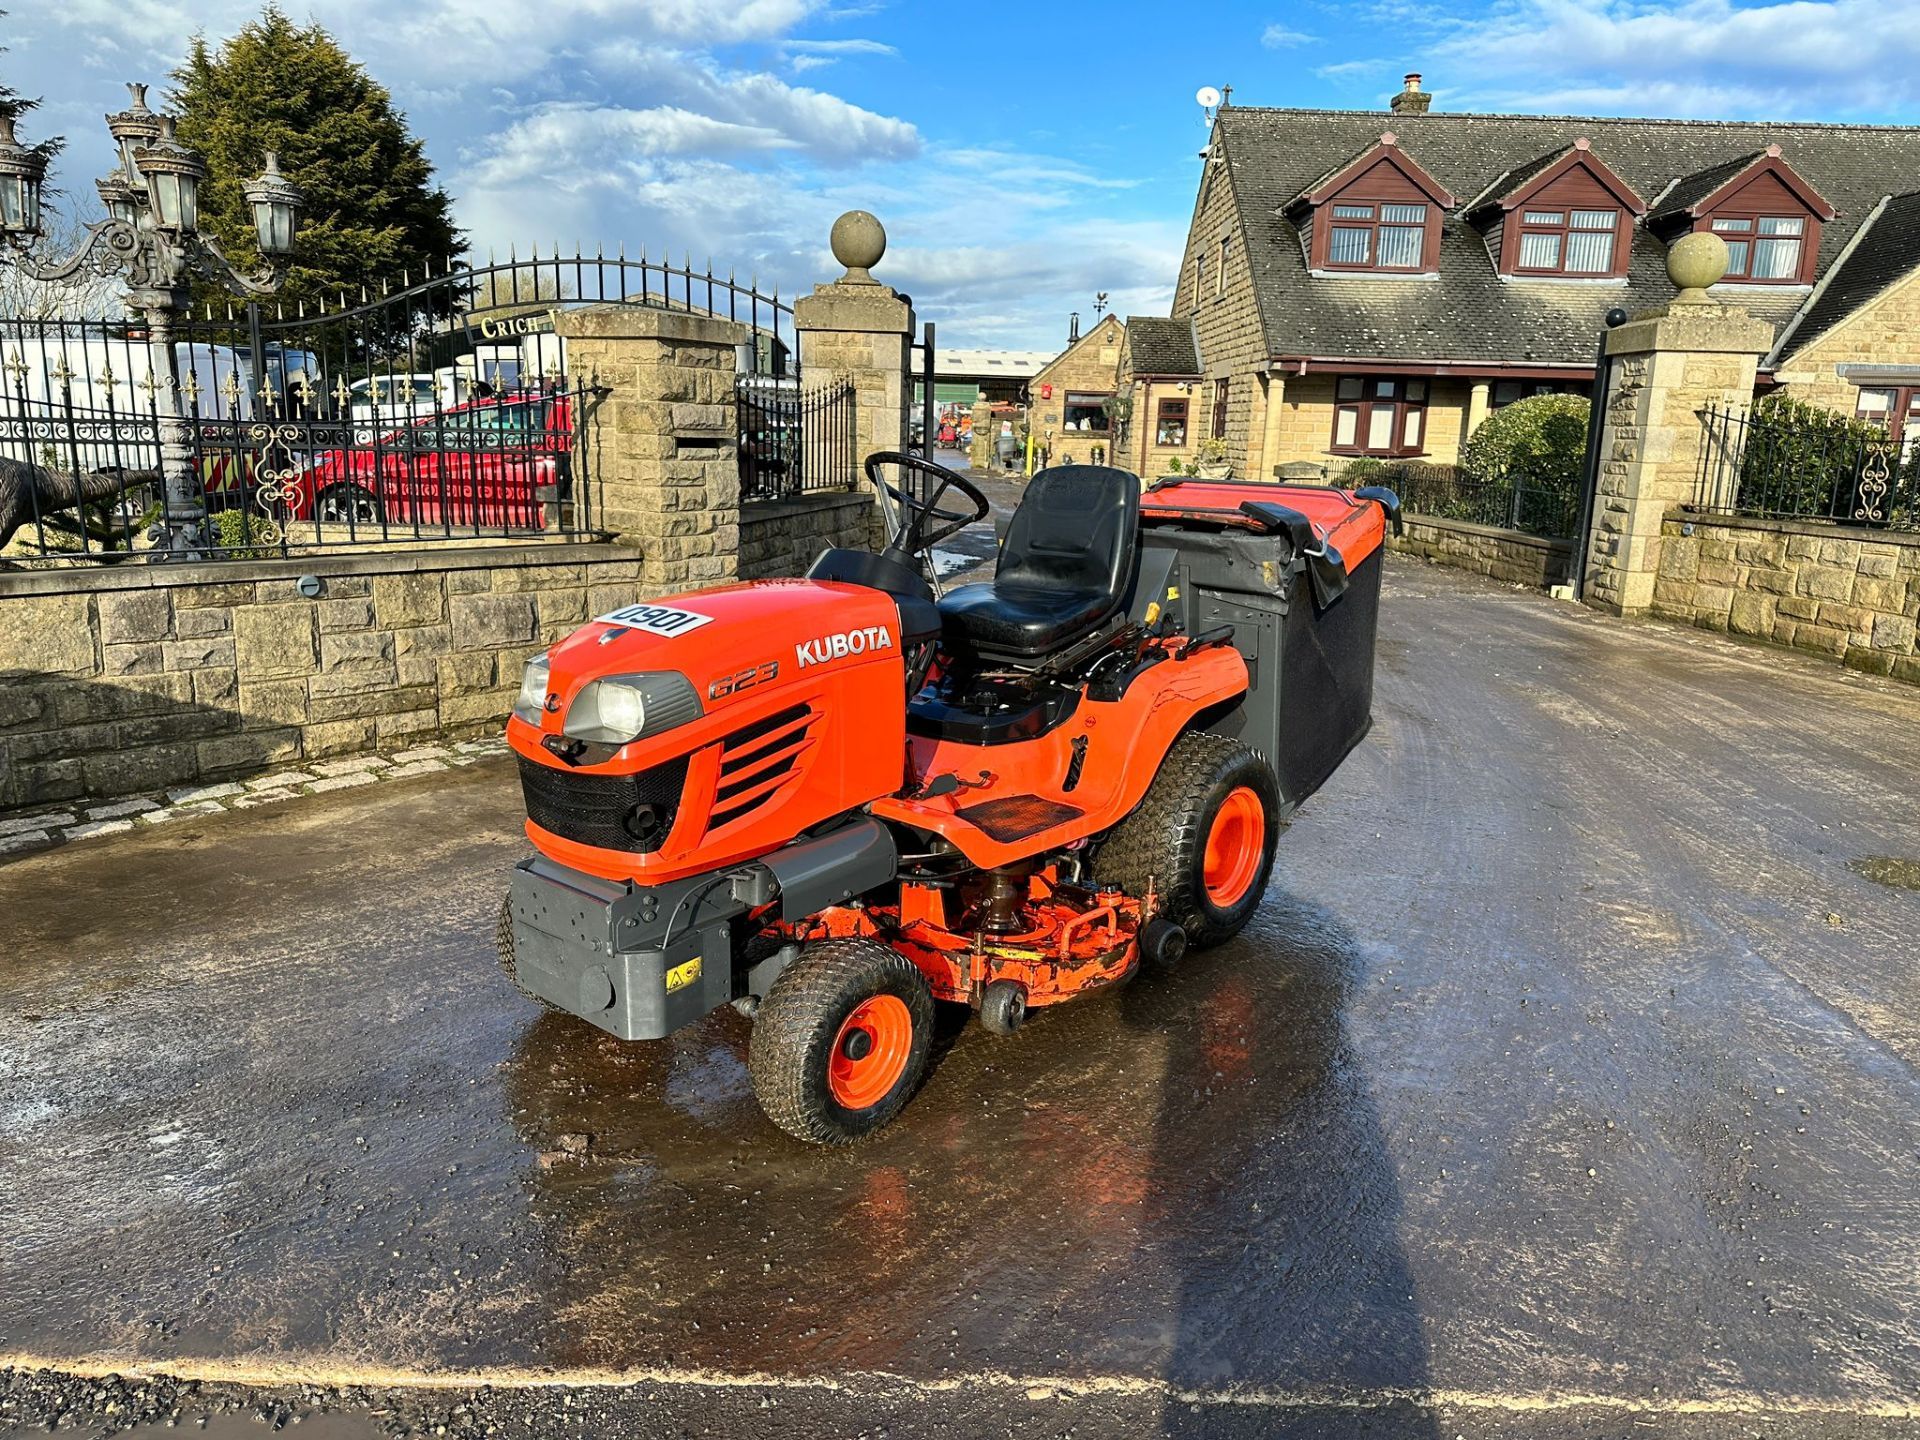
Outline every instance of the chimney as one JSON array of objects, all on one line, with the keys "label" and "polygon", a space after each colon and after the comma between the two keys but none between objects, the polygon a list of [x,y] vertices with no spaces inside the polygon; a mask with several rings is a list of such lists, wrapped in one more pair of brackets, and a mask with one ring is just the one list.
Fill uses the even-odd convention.
[{"label": "chimney", "polygon": [[1426,113],[1430,108],[1432,96],[1421,89],[1422,75],[1416,71],[1404,76],[1404,89],[1391,97],[1390,107],[1394,114],[1402,115]]},{"label": "chimney", "polygon": [[1077,312],[1071,312],[1068,338],[1068,342],[1070,346],[1078,342],[1080,335],[1080,318]]}]

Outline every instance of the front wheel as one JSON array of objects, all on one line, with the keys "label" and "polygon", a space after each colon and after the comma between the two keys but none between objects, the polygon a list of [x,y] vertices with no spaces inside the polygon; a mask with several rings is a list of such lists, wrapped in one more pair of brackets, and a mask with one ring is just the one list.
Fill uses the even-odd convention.
[{"label": "front wheel", "polygon": [[317,499],[314,512],[317,520],[325,524],[344,524],[352,526],[378,526],[381,522],[382,514],[379,502],[371,492],[360,486],[352,484],[337,484],[322,492]]},{"label": "front wheel", "polygon": [[1257,909],[1270,875],[1279,826],[1278,786],[1270,765],[1249,748],[1227,738],[1199,731],[1181,735],[1169,750],[1139,807],[1108,834],[1095,863],[1100,879],[1140,897],[1152,886],[1159,900],[1159,915],[1181,928],[1194,949],[1218,945],[1239,932]]},{"label": "front wheel", "polygon": [[934,1010],[931,992],[917,967],[894,950],[871,940],[854,938],[815,943],[778,977],[757,1010],[750,1043],[749,1070],[757,1100],[772,1123],[802,1141],[844,1145],[876,1130],[894,1118],[910,1099],[926,1071],[931,1045]]}]

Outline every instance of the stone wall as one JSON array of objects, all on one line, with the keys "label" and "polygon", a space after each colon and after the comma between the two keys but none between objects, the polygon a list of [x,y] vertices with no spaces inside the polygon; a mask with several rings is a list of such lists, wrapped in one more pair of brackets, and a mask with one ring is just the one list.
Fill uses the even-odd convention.
[{"label": "stone wall", "polygon": [[1794,352],[1792,335],[1785,337],[1787,352],[1773,374],[1794,398],[1852,415],[1858,403],[1859,383],[1840,374],[1839,365],[1895,366],[1920,373],[1920,271],[1914,272],[1805,348]]},{"label": "stone wall", "polygon": [[1665,518],[1652,609],[1655,615],[1830,656],[1866,671],[1920,683],[1920,652],[1916,652],[1916,617],[1920,615],[1920,534],[1835,527],[1804,522],[1694,515],[1673,509]]},{"label": "stone wall", "polygon": [[1389,547],[1436,563],[1466,570],[1498,580],[1544,589],[1567,582],[1571,576],[1573,552],[1571,540],[1554,540],[1461,521],[1408,514],[1404,518],[1404,533],[1399,537],[1388,536]]},{"label": "stone wall", "polygon": [[[608,545],[547,545],[80,571],[18,572],[0,576],[0,808],[131,793],[237,777],[275,766],[408,743],[424,737],[458,737],[494,731],[504,722],[526,658],[593,616],[640,597],[642,560],[634,550]],[[317,577],[321,592],[309,599],[296,587],[301,576]]]},{"label": "stone wall", "polygon": [[778,500],[749,501],[742,506],[740,573],[742,580],[802,576],[824,549],[836,546],[857,549],[874,549],[883,538],[879,513],[867,489],[809,494]]},{"label": "stone wall", "polygon": [[1030,420],[1042,443],[1051,445],[1051,463],[1088,463],[1096,446],[1106,453],[1109,463],[1114,463],[1112,434],[1110,430],[1084,431],[1064,429],[1064,401],[1068,392],[1105,395],[1116,394],[1124,328],[1117,316],[1109,314],[1035,375],[1029,383]]}]

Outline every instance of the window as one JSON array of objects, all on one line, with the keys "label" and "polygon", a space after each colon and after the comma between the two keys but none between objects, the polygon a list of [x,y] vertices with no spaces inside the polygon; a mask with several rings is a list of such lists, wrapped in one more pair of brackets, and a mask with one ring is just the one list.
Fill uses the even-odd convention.
[{"label": "window", "polygon": [[1066,431],[1106,432],[1109,427],[1106,405],[1111,398],[1110,394],[1070,392],[1064,396],[1062,428]]},{"label": "window", "polygon": [[1219,259],[1215,280],[1215,293],[1217,299],[1224,296],[1226,276],[1231,249],[1231,237],[1223,237],[1220,242]]},{"label": "window", "polygon": [[1188,401],[1184,398],[1159,400],[1157,404],[1154,442],[1157,446],[1184,447],[1187,442]]},{"label": "window", "polygon": [[1423,261],[1429,205],[1415,204],[1341,202],[1332,204],[1326,264],[1329,269],[1417,270]]},{"label": "window", "polygon": [[1394,456],[1421,454],[1429,384],[1424,380],[1347,377],[1337,379],[1333,434],[1330,449],[1337,453]]},{"label": "window", "polygon": [[1203,251],[1195,255],[1194,262],[1194,281],[1193,302],[1196,310],[1201,303],[1204,292],[1205,270],[1205,255]]},{"label": "window", "polygon": [[1725,279],[1758,283],[1796,283],[1802,280],[1804,244],[1807,224],[1806,217],[1714,215],[1710,229],[1727,243],[1730,264]]},{"label": "window", "polygon": [[1920,386],[1907,387],[1863,387],[1859,392],[1856,405],[1856,418],[1878,425],[1901,439],[1903,459],[1911,453],[1920,439]]},{"label": "window", "polygon": [[1227,417],[1229,390],[1229,380],[1223,379],[1216,383],[1214,398],[1211,433],[1212,438],[1225,439],[1227,432]]},{"label": "window", "polygon": [[1525,273],[1554,273],[1575,276],[1607,276],[1613,274],[1618,210],[1558,209],[1522,209],[1521,214],[1516,270]]},{"label": "window", "polygon": [[1570,381],[1566,382],[1523,380],[1498,380],[1493,383],[1490,398],[1490,408],[1498,409],[1521,399],[1550,394],[1590,394],[1590,385]]}]

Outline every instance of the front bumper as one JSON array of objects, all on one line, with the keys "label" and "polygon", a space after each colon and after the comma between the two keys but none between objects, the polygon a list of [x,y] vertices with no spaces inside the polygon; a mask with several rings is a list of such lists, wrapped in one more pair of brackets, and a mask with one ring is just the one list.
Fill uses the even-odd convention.
[{"label": "front bumper", "polygon": [[734,899],[724,876],[703,876],[650,888],[602,880],[536,856],[516,867],[510,889],[515,968],[520,982],[536,995],[626,1040],[657,1039],[693,1022],[733,997],[732,923],[749,908]]},{"label": "front bumper", "polygon": [[521,984],[543,999],[625,1040],[659,1039],[739,997],[764,994],[782,961],[764,961],[747,969],[736,952],[735,937],[749,913],[766,906],[758,921],[804,918],[826,905],[840,903],[893,879],[898,855],[885,828],[865,818],[824,836],[798,842],[751,863],[651,886],[601,879],[536,854],[514,870],[509,895],[516,973]]}]

